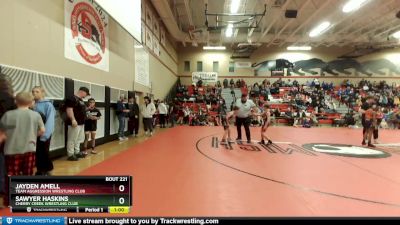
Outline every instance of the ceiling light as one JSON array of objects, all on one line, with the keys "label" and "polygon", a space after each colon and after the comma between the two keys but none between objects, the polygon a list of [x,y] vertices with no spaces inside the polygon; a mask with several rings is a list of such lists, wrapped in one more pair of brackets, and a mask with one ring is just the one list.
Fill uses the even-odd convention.
[{"label": "ceiling light", "polygon": [[326,31],[330,28],[331,23],[327,21],[326,21],[322,23],[313,29],[309,34],[310,37],[315,37],[320,35]]},{"label": "ceiling light", "polygon": [[203,50],[224,50],[227,48],[224,46],[205,46],[204,45]]},{"label": "ceiling light", "polygon": [[240,5],[240,0],[231,0],[230,8],[230,12],[233,13],[237,13]]},{"label": "ceiling light", "polygon": [[233,33],[233,24],[230,23],[230,25],[229,23],[225,32],[225,34],[227,38],[232,37]]},{"label": "ceiling light", "polygon": [[395,38],[400,39],[400,31],[398,31],[393,34],[391,35]]},{"label": "ceiling light", "polygon": [[288,45],[287,50],[292,51],[309,51],[313,48],[310,46],[289,46]]},{"label": "ceiling light", "polygon": [[361,6],[365,4],[368,0],[350,0],[343,6],[342,11],[345,13],[347,13],[358,10]]}]

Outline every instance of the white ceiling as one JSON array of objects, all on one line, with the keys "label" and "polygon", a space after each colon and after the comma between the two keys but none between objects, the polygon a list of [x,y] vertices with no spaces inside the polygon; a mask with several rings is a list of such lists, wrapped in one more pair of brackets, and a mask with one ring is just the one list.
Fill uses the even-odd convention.
[{"label": "white ceiling", "polygon": [[[397,45],[399,41],[389,36],[400,29],[400,19],[395,16],[400,9],[400,0],[370,0],[357,11],[346,14],[342,12],[342,7],[349,0],[241,0],[241,6],[238,13],[262,13],[266,3],[267,11],[258,28],[249,35],[250,29],[235,29],[233,38],[226,38],[223,30],[208,32],[205,23],[205,3],[208,3],[208,12],[213,13],[229,13],[229,5],[232,0],[168,0],[178,26],[185,34],[194,27],[190,40],[192,42],[214,44],[234,44],[251,42],[271,46],[285,47],[294,44],[298,45],[325,46],[361,46],[359,47]],[[330,21],[334,26],[325,33],[315,38],[311,38],[307,35],[314,27],[324,21]],[[297,18],[289,19],[284,16],[287,9],[298,10]],[[209,17],[209,25],[215,25],[215,17]],[[235,18],[223,18],[232,21]],[[190,44],[185,41],[183,45]]]}]

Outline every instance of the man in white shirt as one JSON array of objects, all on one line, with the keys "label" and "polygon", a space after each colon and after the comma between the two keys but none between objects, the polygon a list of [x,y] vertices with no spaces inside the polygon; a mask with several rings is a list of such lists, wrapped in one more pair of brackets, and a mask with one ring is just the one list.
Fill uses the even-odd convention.
[{"label": "man in white shirt", "polygon": [[249,143],[251,143],[251,135],[250,130],[251,118],[252,110],[255,111],[257,107],[253,101],[248,99],[246,94],[242,94],[241,98],[237,100],[235,105],[240,108],[239,109],[236,117],[236,121],[237,131],[238,135],[237,140],[241,140],[242,139],[241,130],[241,126],[243,125],[245,129],[248,144]]},{"label": "man in white shirt", "polygon": [[160,121],[160,128],[165,128],[166,115],[167,115],[168,110],[166,105],[165,105],[163,100],[162,99],[158,105],[158,110],[160,118],[159,117]]},{"label": "man in white shirt", "polygon": [[152,124],[153,115],[155,114],[156,110],[155,105],[153,104],[148,96],[147,96],[145,97],[144,98],[145,104],[142,109],[143,122],[144,126],[145,134],[148,135],[148,130],[150,130],[150,136],[154,135],[153,134],[153,122]]},{"label": "man in white shirt", "polygon": [[318,79],[316,78],[314,80],[315,86],[319,91],[320,88],[320,83]]}]

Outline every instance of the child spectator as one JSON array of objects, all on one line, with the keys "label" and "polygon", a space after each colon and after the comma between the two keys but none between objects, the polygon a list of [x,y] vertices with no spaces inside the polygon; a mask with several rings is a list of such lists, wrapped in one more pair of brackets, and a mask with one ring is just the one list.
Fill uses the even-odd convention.
[{"label": "child spectator", "polygon": [[4,150],[4,154],[6,155],[7,175],[33,175],[33,169],[35,166],[35,157],[37,137],[43,135],[45,131],[44,123],[40,114],[29,109],[32,105],[33,97],[29,92],[22,92],[16,95],[16,99],[17,109],[6,112],[2,118],[0,123],[3,128],[4,126],[7,140]]},{"label": "child spectator", "polygon": [[0,122],[0,126],[4,128],[7,138],[4,150],[6,165],[7,175],[11,176],[26,175],[33,175],[33,171],[35,166],[35,156],[37,140],[37,137],[41,136],[46,132],[42,118],[39,113],[36,112],[29,109],[32,105],[33,101],[33,96],[27,92],[22,92],[16,95],[16,99],[17,109],[6,112]]},{"label": "child spectator", "polygon": [[35,103],[34,110],[40,114],[45,125],[46,132],[42,136],[38,138],[36,145],[36,169],[37,167],[36,175],[50,175],[50,173],[54,167],[49,155],[50,146],[51,140],[52,135],[54,131],[55,117],[55,109],[52,102],[45,98],[45,91],[43,87],[37,86],[32,89],[32,93],[34,97]]},{"label": "child spectator", "polygon": [[85,154],[87,154],[87,148],[89,137],[90,135],[91,143],[91,153],[93,154],[97,154],[96,150],[95,149],[95,143],[97,127],[97,120],[99,120],[101,116],[101,114],[100,110],[95,107],[95,100],[91,97],[88,101],[88,106],[86,112],[86,117],[84,127],[85,132],[84,149]]}]

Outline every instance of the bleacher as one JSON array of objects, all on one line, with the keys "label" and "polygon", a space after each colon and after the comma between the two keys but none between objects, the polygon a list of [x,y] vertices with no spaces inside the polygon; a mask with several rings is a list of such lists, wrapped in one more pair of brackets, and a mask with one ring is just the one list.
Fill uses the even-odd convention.
[{"label": "bleacher", "polygon": [[[319,124],[331,125],[334,124],[334,121],[341,118],[341,113],[319,113],[318,116],[324,119],[319,119]],[[274,110],[278,108],[280,112],[286,112],[288,109],[293,107],[290,104],[282,102],[276,103],[273,101],[269,101],[274,103],[270,103],[270,110]],[[193,110],[197,112],[199,111],[199,107],[204,110],[207,110],[207,106],[205,103],[201,103],[189,102],[186,101],[181,104],[185,107],[187,106]],[[276,100],[277,99],[282,99],[290,91],[291,87],[280,87],[278,94],[272,94],[272,98]],[[281,124],[288,124],[289,120],[283,117],[276,118],[276,123]],[[193,95],[195,92],[193,85],[188,85],[187,88],[189,96]],[[237,89],[242,93],[249,94],[247,87],[244,87],[239,89],[235,88],[235,93]],[[204,87],[199,87],[197,90],[198,94],[204,95],[206,91]],[[231,90],[228,88],[222,91],[227,93],[222,95],[224,98],[229,95]],[[210,116],[214,117],[218,113],[214,111],[209,111]],[[307,113],[313,113],[314,109],[310,107],[306,109]],[[260,101],[265,101],[264,96],[259,96]],[[335,90],[339,90],[339,87],[335,87]]]},{"label": "bleacher", "polygon": [[[318,115],[323,118],[325,119],[319,119],[319,124],[331,125],[334,124],[334,121],[341,118],[341,114],[339,113],[319,113]],[[288,109],[293,107],[290,104],[286,103],[270,103],[270,109],[272,110],[279,109],[280,112],[286,112]],[[280,87],[279,92],[278,94],[272,94],[273,99],[281,99],[287,94],[288,94],[291,88],[289,87]],[[288,124],[289,120],[285,118],[278,117],[276,120],[276,123],[281,124]],[[306,110],[309,113],[313,113],[314,109],[311,107]],[[263,96],[259,96],[260,101],[264,101],[264,97]],[[247,89],[242,88],[243,93],[247,93]],[[337,90],[339,89],[337,86]]]}]

